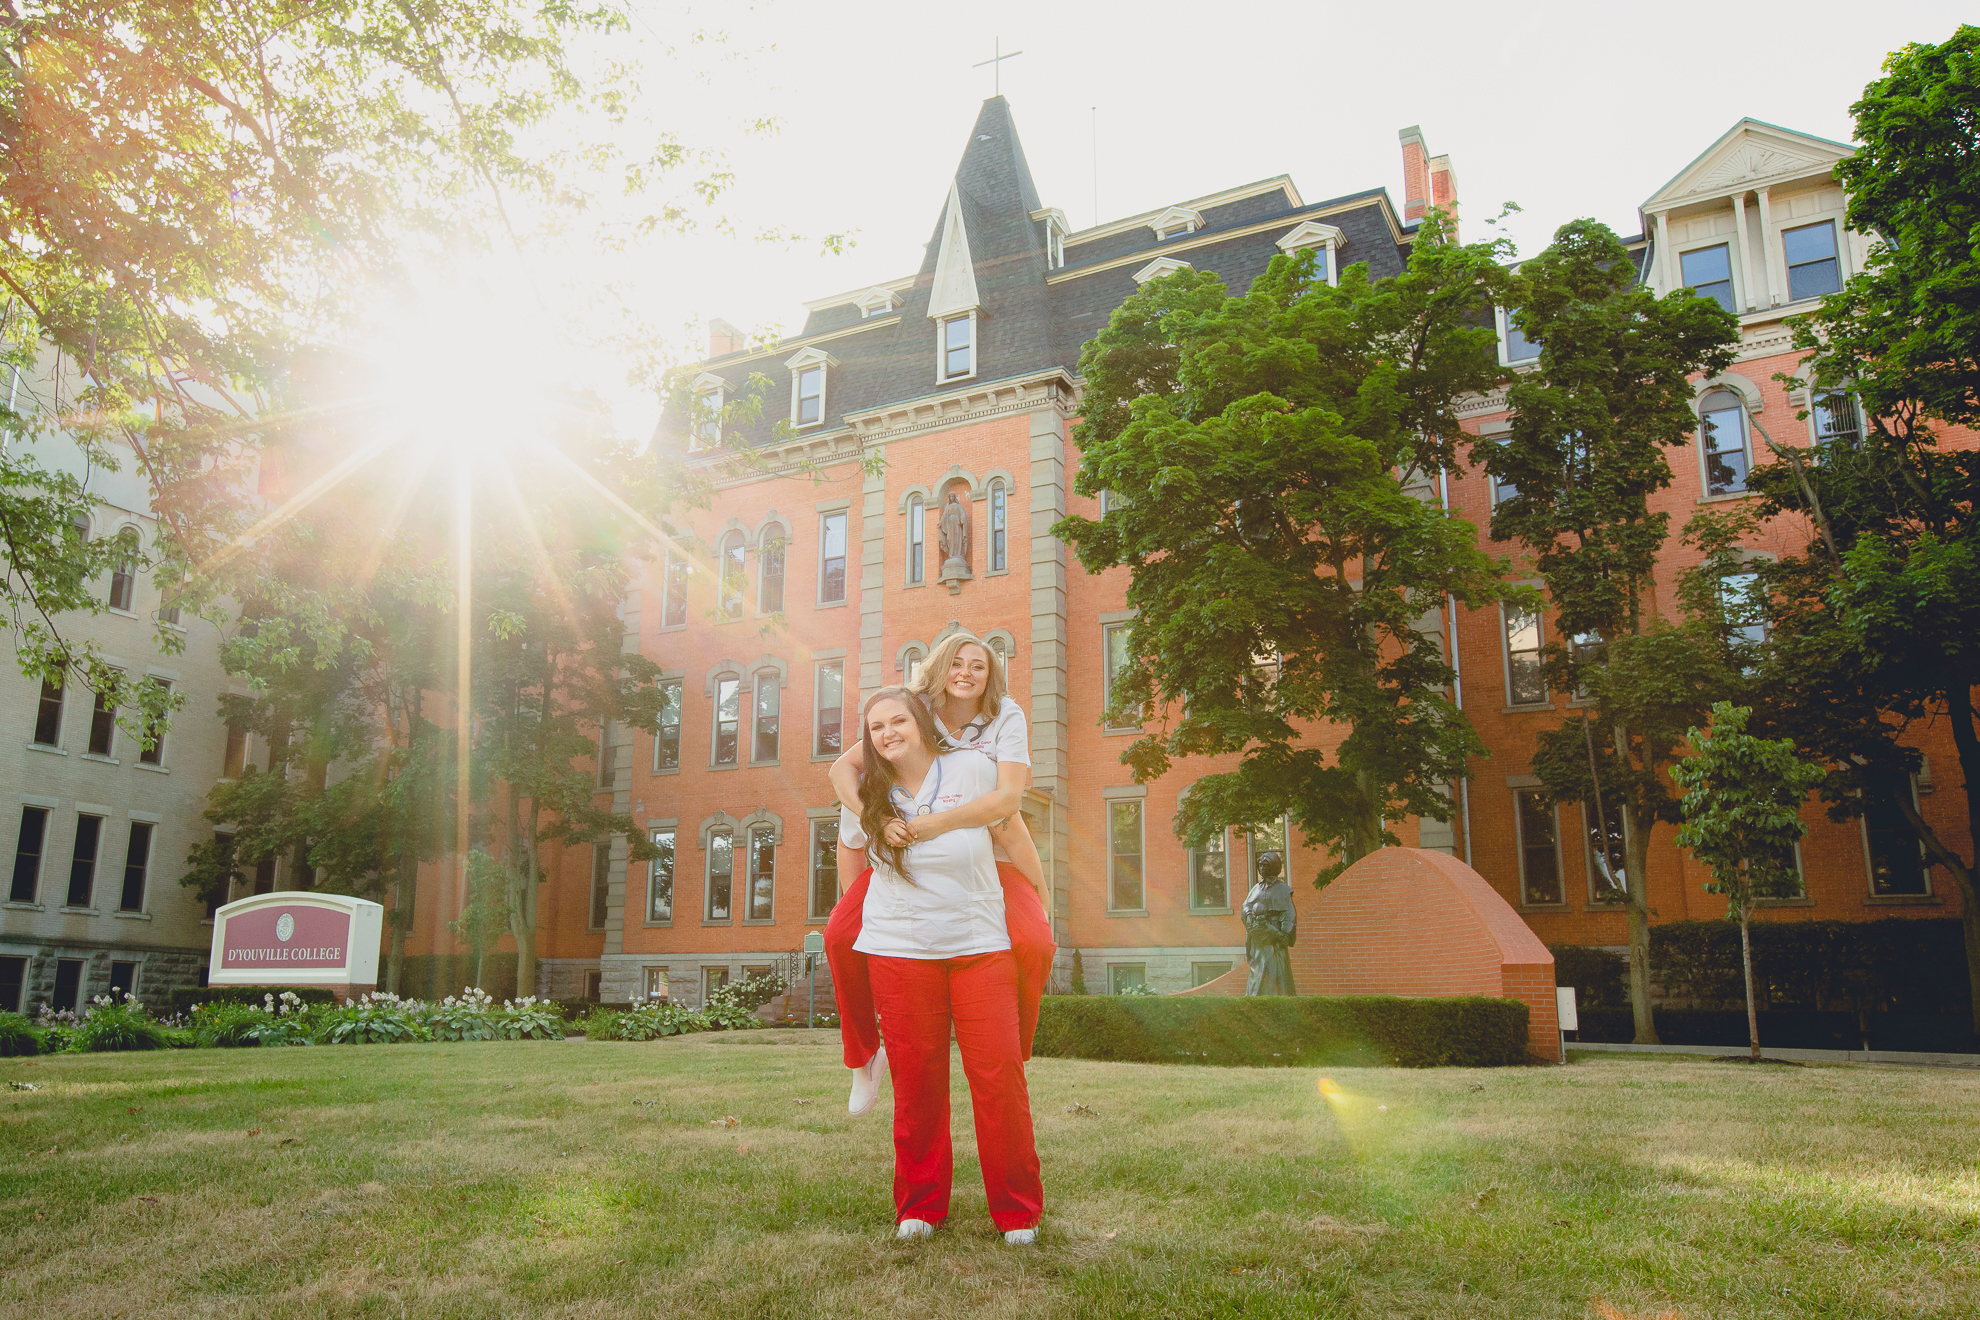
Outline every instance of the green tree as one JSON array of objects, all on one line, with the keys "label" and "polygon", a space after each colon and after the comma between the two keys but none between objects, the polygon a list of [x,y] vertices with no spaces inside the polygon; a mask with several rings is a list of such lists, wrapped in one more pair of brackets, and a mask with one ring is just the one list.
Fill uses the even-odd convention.
[{"label": "green tree", "polygon": [[1715,302],[1680,289],[1661,299],[1640,285],[1628,252],[1606,225],[1583,219],[1560,228],[1551,247],[1515,272],[1508,295],[1515,324],[1541,347],[1537,367],[1509,385],[1510,435],[1476,443],[1472,451],[1500,485],[1490,535],[1522,544],[1543,581],[1558,624],[1544,651],[1544,688],[1579,694],[1589,705],[1541,737],[1533,768],[1555,801],[1587,804],[1598,880],[1626,910],[1629,928],[1631,997],[1637,1042],[1656,1041],[1650,1001],[1648,859],[1653,828],[1678,819],[1677,803],[1660,778],[1688,726],[1700,719],[1726,676],[1697,633],[1656,615],[1653,577],[1669,531],[1667,514],[1651,508],[1651,497],[1673,480],[1666,451],[1689,444],[1696,430],[1691,377],[1727,366],[1737,343],[1737,322]]},{"label": "green tree", "polygon": [[1692,754],[1673,763],[1669,774],[1683,792],[1683,821],[1676,839],[1713,872],[1706,890],[1726,896],[1729,917],[1739,923],[1751,1057],[1757,1062],[1761,1055],[1753,988],[1750,924],[1755,899],[1791,897],[1799,890],[1800,878],[1795,846],[1808,829],[1799,814],[1803,802],[1825,775],[1824,768],[1799,757],[1791,739],[1768,740],[1746,732],[1750,709],[1719,701],[1712,706],[1710,729],[1687,731]]},{"label": "green tree", "polygon": [[[1110,722],[1146,726],[1122,759],[1142,782],[1165,773],[1176,757],[1240,754],[1238,768],[1199,779],[1178,816],[1178,834],[1198,841],[1219,827],[1291,816],[1336,859],[1320,881],[1395,838],[1388,822],[1411,815],[1449,819],[1448,786],[1484,748],[1448,694],[1453,678],[1434,619],[1450,596],[1479,608],[1504,597],[1498,564],[1477,548],[1475,528],[1447,514],[1434,497],[1434,475],[1458,461],[1457,400],[1500,381],[1489,310],[1502,277],[1497,245],[1456,246],[1433,221],[1418,238],[1406,273],[1376,282],[1362,264],[1342,271],[1338,288],[1316,277],[1311,254],[1276,257],[1243,297],[1231,297],[1214,274],[1183,270],[1153,281],[1124,303],[1084,352],[1078,493],[1111,492],[1101,518],[1068,517],[1055,526],[1090,572],[1129,568],[1128,603],[1140,612],[1112,690]],[[1326,725],[1343,735],[1331,749],[1314,737]]]},{"label": "green tree", "polygon": [[[140,0],[5,0],[0,3],[0,554],[0,591],[24,672],[59,682],[72,674],[130,707],[134,732],[170,705],[157,690],[126,690],[94,644],[65,632],[62,615],[103,608],[88,587],[127,551],[70,530],[96,503],[87,481],[40,443],[57,437],[80,448],[86,472],[135,467],[160,521],[160,535],[134,557],[198,608],[224,595],[202,572],[253,519],[254,463],[297,346],[334,334],[412,264],[564,230],[618,191],[640,197],[650,210],[617,217],[619,238],[683,224],[729,181],[720,161],[631,123],[630,69],[591,58],[597,38],[628,39],[629,12],[620,0],[538,5],[522,0]],[[179,634],[161,627],[158,648],[176,652]]]},{"label": "green tree", "polygon": [[[467,945],[472,963],[472,979],[474,987],[485,989],[484,968],[487,953],[509,929],[511,915],[508,907],[509,869],[478,848],[469,854],[466,869],[466,900],[457,919],[449,923],[449,929]],[[517,996],[533,993],[534,987],[525,988],[518,984]]]},{"label": "green tree", "polygon": [[1971,694],[1980,672],[1980,467],[1970,432],[1980,418],[1980,28],[1963,26],[1943,45],[1912,45],[1891,55],[1853,109],[1860,149],[1837,167],[1849,195],[1848,228],[1873,237],[1865,268],[1795,325],[1795,346],[1807,354],[1790,386],[1807,388],[1824,437],[1815,451],[1775,445],[1775,462],[1754,472],[1753,485],[1765,495],[1759,514],[1805,516],[1813,530],[1803,551],[1762,569],[1771,631],[1754,697],[1756,729],[1786,734],[1832,769],[1821,792],[1838,820],[1875,810],[1908,823],[1933,865],[1942,866],[1960,895],[1975,1021],[1980,1021],[1980,895],[1970,843],[1924,819],[1909,787],[1922,762],[1912,731],[1944,726],[1956,749],[1967,840],[1980,838],[1980,719]]}]

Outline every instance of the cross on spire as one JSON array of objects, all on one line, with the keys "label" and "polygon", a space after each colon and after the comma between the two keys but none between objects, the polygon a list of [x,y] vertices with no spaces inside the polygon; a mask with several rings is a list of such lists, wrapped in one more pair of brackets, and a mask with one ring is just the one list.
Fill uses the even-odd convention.
[{"label": "cross on spire", "polygon": [[981,67],[990,66],[993,70],[993,95],[1001,95],[1000,84],[1001,61],[1021,55],[1023,51],[1001,53],[1000,38],[993,43],[993,59],[976,63],[972,67]]}]

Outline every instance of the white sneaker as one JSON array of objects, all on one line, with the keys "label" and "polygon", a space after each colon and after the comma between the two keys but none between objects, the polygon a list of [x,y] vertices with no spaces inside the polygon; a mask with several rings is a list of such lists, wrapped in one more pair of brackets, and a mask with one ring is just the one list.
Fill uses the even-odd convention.
[{"label": "white sneaker", "polygon": [[882,1080],[886,1072],[885,1046],[881,1046],[865,1064],[853,1070],[854,1076],[848,1102],[849,1115],[858,1116],[871,1112],[877,1100]]},{"label": "white sneaker", "polygon": [[1016,1246],[1027,1246],[1035,1244],[1037,1232],[1036,1228],[1013,1229],[1004,1233],[1004,1240],[1007,1245]]},{"label": "white sneaker", "polygon": [[907,1219],[898,1223],[896,1241],[907,1241],[931,1237],[935,1227],[929,1222],[917,1219]]}]

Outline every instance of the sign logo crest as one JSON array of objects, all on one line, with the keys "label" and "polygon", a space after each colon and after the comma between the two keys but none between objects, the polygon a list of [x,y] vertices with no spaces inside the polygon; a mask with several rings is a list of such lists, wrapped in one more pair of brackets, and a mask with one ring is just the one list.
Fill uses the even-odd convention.
[{"label": "sign logo crest", "polygon": [[287,912],[283,912],[278,918],[275,926],[275,930],[278,940],[285,942],[289,941],[294,933],[295,923],[293,916]]}]

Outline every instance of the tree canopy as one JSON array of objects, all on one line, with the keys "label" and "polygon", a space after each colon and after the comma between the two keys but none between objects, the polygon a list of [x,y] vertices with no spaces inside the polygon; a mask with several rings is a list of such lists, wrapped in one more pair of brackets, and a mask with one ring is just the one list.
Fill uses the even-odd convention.
[{"label": "tree canopy", "polygon": [[[1317,275],[1311,255],[1278,256],[1243,296],[1230,296],[1217,276],[1185,269],[1152,281],[1122,305],[1082,355],[1079,494],[1108,497],[1101,518],[1068,517],[1056,526],[1090,572],[1129,568],[1128,603],[1138,611],[1124,664],[1113,678],[1109,720],[1144,727],[1123,758],[1140,781],[1165,773],[1175,757],[1240,754],[1237,768],[1197,780],[1179,816],[1178,831],[1196,841],[1221,827],[1295,816],[1309,840],[1333,852],[1333,872],[1395,837],[1388,822],[1410,815],[1450,818],[1447,788],[1484,749],[1452,699],[1438,616],[1449,597],[1478,608],[1503,597],[1498,563],[1478,549],[1476,528],[1447,514],[1435,494],[1435,475],[1458,461],[1458,399],[1500,380],[1490,309],[1502,276],[1497,245],[1456,246],[1435,222],[1424,228],[1406,272],[1377,282],[1362,264],[1341,271],[1338,288]],[[1337,745],[1314,735],[1325,724],[1340,733]]]}]

